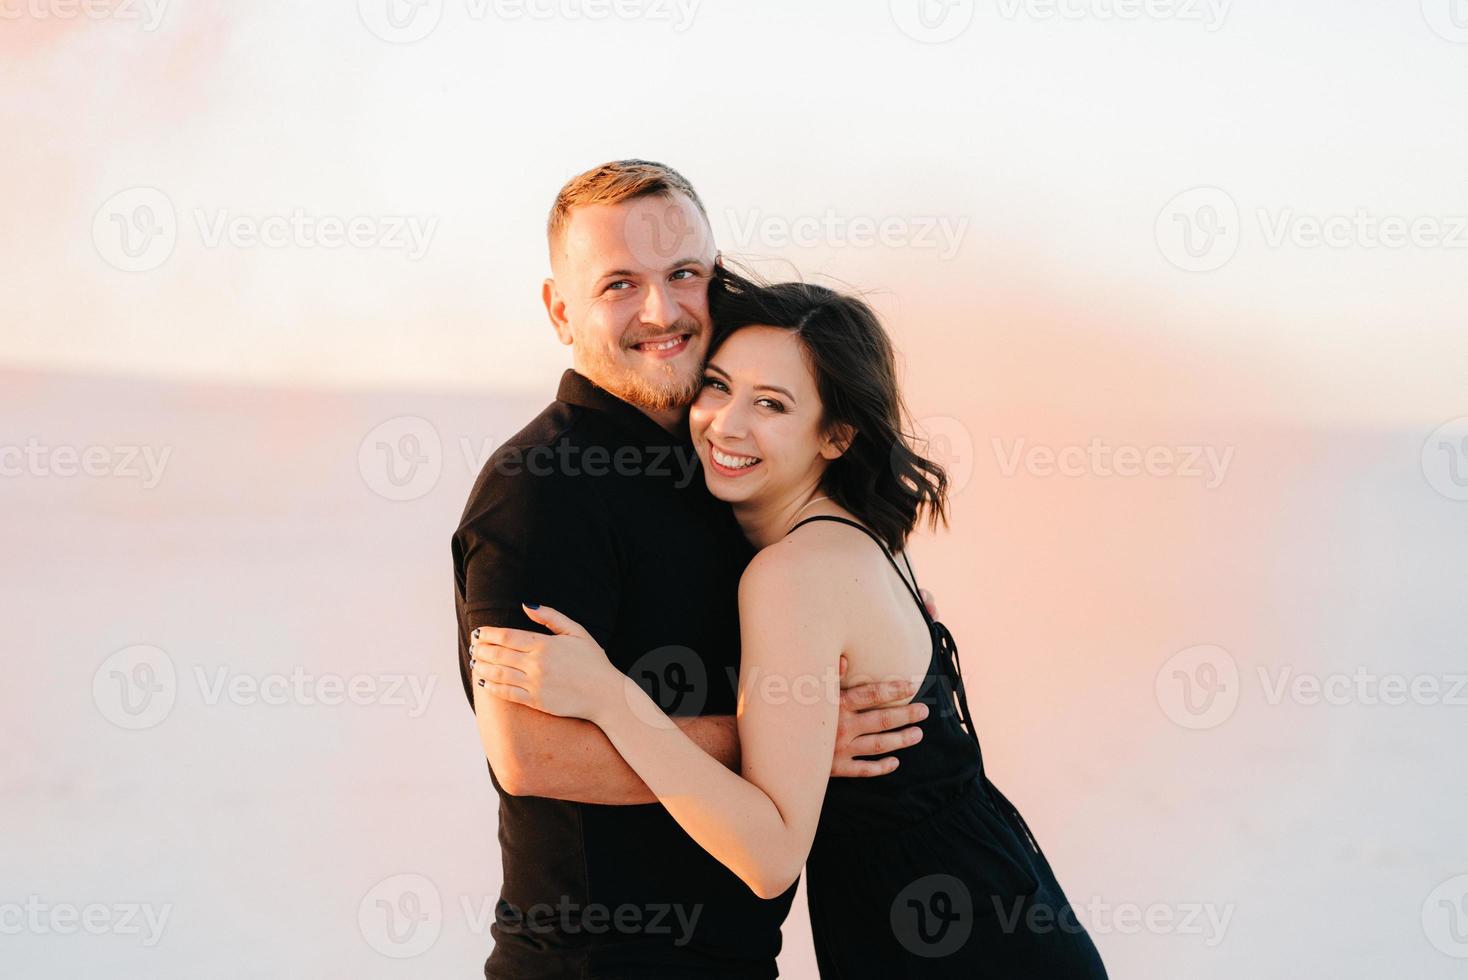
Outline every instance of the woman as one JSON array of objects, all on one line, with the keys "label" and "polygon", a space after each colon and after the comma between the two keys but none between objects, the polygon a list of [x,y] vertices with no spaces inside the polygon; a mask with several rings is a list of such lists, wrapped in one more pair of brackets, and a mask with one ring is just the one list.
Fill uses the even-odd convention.
[{"label": "woman", "polygon": [[[854,298],[803,282],[763,286],[723,270],[710,290],[716,334],[701,392],[690,410],[690,430],[711,493],[728,502],[757,553],[740,581],[740,774],[725,768],[681,733],[638,685],[618,671],[581,627],[557,611],[527,603],[526,613],[554,634],[485,628],[472,648],[475,681],[498,697],[596,723],[688,834],[764,898],[781,895],[806,867],[811,923],[822,977],[1105,978],[1101,961],[1018,811],[986,777],[951,636],[922,603],[902,548],[921,517],[934,527],[946,517],[946,476],[905,439],[891,344],[869,307]],[[876,779],[827,779],[837,725],[838,683],[897,676],[921,678],[917,698],[931,707],[918,742],[910,738]]]}]

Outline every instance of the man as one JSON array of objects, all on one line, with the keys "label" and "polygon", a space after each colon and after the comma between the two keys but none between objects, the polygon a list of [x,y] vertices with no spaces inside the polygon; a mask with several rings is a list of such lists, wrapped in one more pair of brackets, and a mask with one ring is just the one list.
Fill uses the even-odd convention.
[{"label": "man", "polygon": [[[727,506],[709,495],[686,432],[686,408],[698,390],[711,334],[706,294],[717,260],[706,212],[684,177],[660,164],[630,160],[606,164],[569,180],[556,199],[547,227],[552,275],[543,285],[543,301],[558,339],[572,348],[574,368],[563,375],[556,400],[489,459],[475,484],[453,542],[461,672],[500,801],[499,832],[504,872],[486,977],[501,980],[556,978],[774,978],[781,929],[795,891],[763,901],[686,836],[593,723],[556,717],[488,695],[470,684],[468,644],[476,626],[542,629],[525,617],[521,603],[551,604],[585,626],[621,670],[638,680],[699,746],[737,771],[738,580],[752,553]],[[912,695],[912,685],[893,683],[852,688],[844,697],[832,775],[852,777],[885,773],[891,760],[870,758],[900,743],[889,730],[917,722],[922,706],[864,710]]]}]

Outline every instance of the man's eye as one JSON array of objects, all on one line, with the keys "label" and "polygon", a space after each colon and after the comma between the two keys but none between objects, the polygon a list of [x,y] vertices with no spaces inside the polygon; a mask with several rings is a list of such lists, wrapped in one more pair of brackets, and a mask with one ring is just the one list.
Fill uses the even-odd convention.
[{"label": "man's eye", "polygon": [[633,284],[628,280],[619,280],[611,283],[605,288],[608,290],[614,290],[621,291],[621,287],[632,288]]},{"label": "man's eye", "polygon": [[684,279],[696,277],[696,273],[690,269],[681,269],[676,271],[672,274],[672,278],[677,279]]}]

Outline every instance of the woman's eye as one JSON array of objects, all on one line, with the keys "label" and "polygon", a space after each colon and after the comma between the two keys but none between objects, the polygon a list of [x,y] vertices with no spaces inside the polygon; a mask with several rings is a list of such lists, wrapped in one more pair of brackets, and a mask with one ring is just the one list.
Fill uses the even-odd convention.
[{"label": "woman's eye", "polygon": [[727,390],[723,383],[719,380],[711,377],[705,377],[703,381],[703,386],[713,388],[719,391],[725,391]]},{"label": "woman's eye", "polygon": [[768,398],[763,398],[758,400],[756,404],[764,405],[774,411],[781,412],[785,411],[783,404],[774,399]]}]

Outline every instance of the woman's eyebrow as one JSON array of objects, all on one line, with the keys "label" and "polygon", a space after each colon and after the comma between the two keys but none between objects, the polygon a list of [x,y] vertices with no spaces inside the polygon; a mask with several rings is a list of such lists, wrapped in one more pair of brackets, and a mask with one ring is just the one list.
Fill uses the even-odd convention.
[{"label": "woman's eyebrow", "polygon": [[[758,390],[763,390],[776,392],[782,395],[792,402],[796,401],[795,397],[787,390],[778,386],[766,384],[759,384],[754,387]],[[705,371],[716,373],[722,376],[726,379],[730,377],[727,372],[717,366],[716,364],[710,362],[705,365]]]}]

